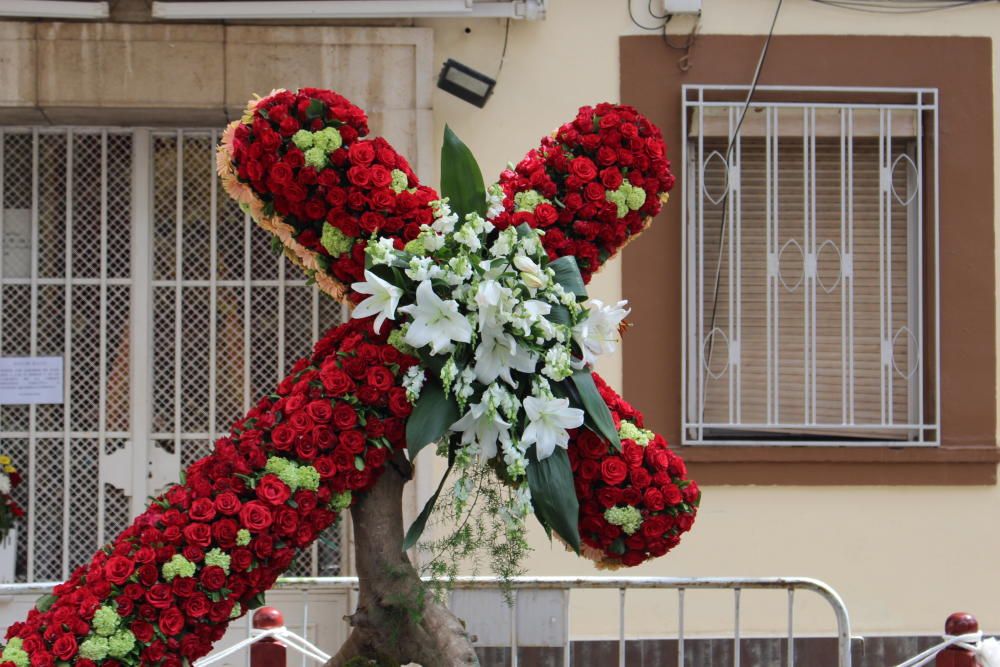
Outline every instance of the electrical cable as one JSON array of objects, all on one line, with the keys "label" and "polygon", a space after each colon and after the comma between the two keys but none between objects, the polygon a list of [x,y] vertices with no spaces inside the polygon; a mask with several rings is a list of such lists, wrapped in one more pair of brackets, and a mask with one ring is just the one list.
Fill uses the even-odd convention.
[{"label": "electrical cable", "polygon": [[507,51],[511,19],[507,17],[503,45],[496,76],[493,78],[498,81],[504,64]]},{"label": "electrical cable", "polygon": [[[754,94],[757,88],[773,35],[778,17],[782,8],[783,0],[778,0],[767,36],[762,47],[745,101],[734,132],[729,138],[725,156],[724,162],[728,167],[736,139],[739,135]],[[715,280],[711,324],[709,331],[714,331],[718,312],[724,239],[727,222],[727,206],[730,190],[728,186],[720,204],[721,208],[721,218],[719,228],[720,249],[715,274]],[[706,366],[710,367],[715,339],[714,334],[710,340],[707,358],[705,362]],[[707,382],[701,400],[702,412],[700,418],[703,422],[707,388]]]},{"label": "electrical cable", "polygon": [[899,14],[915,14],[935,12],[989,2],[995,2],[995,0],[811,0],[812,2],[846,10],[867,13],[888,15]]},{"label": "electrical cable", "polygon": [[640,23],[635,17],[632,7],[632,0],[625,0],[628,10],[628,12],[631,22],[640,29],[652,32],[661,30],[665,24],[670,20],[666,17],[660,17],[652,14],[651,8],[652,6],[652,0],[650,0],[648,7],[653,18],[663,19],[662,23],[659,25],[651,27]]}]

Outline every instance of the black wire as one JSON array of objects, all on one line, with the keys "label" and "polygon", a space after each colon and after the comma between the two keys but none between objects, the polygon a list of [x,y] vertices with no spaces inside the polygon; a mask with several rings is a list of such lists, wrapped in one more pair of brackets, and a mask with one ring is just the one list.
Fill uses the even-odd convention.
[{"label": "black wire", "polygon": [[[652,27],[644,25],[638,22],[634,15],[632,8],[632,0],[625,0],[627,6],[630,19],[634,25],[643,30],[652,31],[659,31],[667,21],[665,20],[659,25]],[[659,17],[654,15],[654,18],[666,18],[664,17]],[[651,6],[651,0],[650,2],[650,8]]]},{"label": "black wire", "polygon": [[[743,108],[734,132],[729,138],[724,163],[729,164],[736,139],[739,135],[754,94],[757,88],[773,35],[778,17],[784,0],[778,0],[770,26],[769,30],[763,45]],[[721,202],[720,239],[719,259],[716,272],[713,300],[712,317],[710,331],[714,330],[718,311],[720,286],[721,282],[721,265],[727,218],[727,206],[730,190],[728,186]],[[716,336],[712,336],[710,341],[706,364],[710,366]],[[704,410],[704,399],[702,405]]]},{"label": "black wire", "polygon": [[498,80],[503,67],[507,50],[509,35],[509,31],[511,23],[511,19],[507,17],[506,22],[504,40],[500,60],[495,79]]}]

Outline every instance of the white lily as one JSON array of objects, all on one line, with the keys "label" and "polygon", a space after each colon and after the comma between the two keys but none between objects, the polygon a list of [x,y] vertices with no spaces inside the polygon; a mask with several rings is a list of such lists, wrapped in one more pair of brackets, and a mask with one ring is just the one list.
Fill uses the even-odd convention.
[{"label": "white lily", "polygon": [[485,400],[471,406],[464,416],[450,426],[450,430],[462,433],[461,442],[464,446],[473,442],[478,443],[480,463],[484,462],[497,455],[498,449],[498,442],[503,446],[509,445],[510,441],[509,430],[510,424],[502,419],[496,409],[491,409]]},{"label": "white lily", "polygon": [[432,354],[436,355],[453,350],[453,342],[467,343],[471,341],[472,328],[469,322],[459,311],[458,303],[453,300],[443,300],[436,295],[429,280],[424,280],[418,286],[416,292],[416,303],[398,308],[402,312],[409,314],[413,319],[404,338],[405,342],[416,348],[421,348],[430,344]]},{"label": "white lily", "polygon": [[626,307],[627,301],[620,301],[613,305],[605,305],[601,300],[591,299],[587,304],[589,311],[586,319],[574,327],[573,336],[582,351],[584,363],[592,364],[598,356],[615,352],[619,339],[619,325],[631,311]]},{"label": "white lily", "polygon": [[556,446],[568,448],[569,435],[567,429],[581,426],[585,418],[582,410],[570,407],[568,399],[562,398],[540,398],[532,396],[525,398],[523,405],[529,421],[521,439],[522,445],[536,444],[536,460],[542,460],[552,455]]},{"label": "white lily", "polygon": [[358,319],[376,315],[374,330],[379,333],[382,325],[386,319],[394,320],[397,307],[403,292],[400,288],[380,278],[369,270],[365,270],[364,275],[367,281],[353,283],[352,287],[356,292],[371,295],[358,304],[353,311],[352,318]]},{"label": "white lily", "polygon": [[518,345],[514,338],[508,334],[489,329],[484,331],[475,353],[476,363],[474,368],[478,381],[485,385],[492,384],[499,376],[512,387],[518,386],[511,376],[511,371],[515,370],[525,373],[534,373],[537,363],[538,355]]}]

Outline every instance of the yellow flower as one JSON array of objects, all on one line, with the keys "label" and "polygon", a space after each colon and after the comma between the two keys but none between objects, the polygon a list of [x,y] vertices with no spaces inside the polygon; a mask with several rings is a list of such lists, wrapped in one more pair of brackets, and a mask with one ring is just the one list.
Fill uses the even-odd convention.
[{"label": "yellow flower", "polygon": [[13,466],[9,465],[4,465],[3,470],[4,472],[9,474],[17,472],[16,471],[16,470]]},{"label": "yellow flower", "polygon": [[0,464],[5,465],[7,465],[11,464],[11,459],[9,456],[5,455],[0,455]]}]

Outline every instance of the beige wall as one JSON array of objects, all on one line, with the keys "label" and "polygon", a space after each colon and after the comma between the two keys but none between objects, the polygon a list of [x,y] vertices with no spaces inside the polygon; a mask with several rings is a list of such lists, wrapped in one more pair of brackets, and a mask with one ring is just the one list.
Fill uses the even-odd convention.
[{"label": "beige wall", "polygon": [[[695,528],[674,553],[627,574],[676,576],[799,575],[824,579],[843,594],[857,634],[938,632],[946,614],[962,608],[978,615],[985,630],[1000,632],[1000,534],[991,528],[1000,522],[1000,490],[996,487],[708,487]],[[619,99],[618,36],[642,32],[632,26],[622,2],[603,0],[552,0],[548,21],[512,24],[506,62],[493,98],[481,111],[437,90],[434,99],[436,138],[446,122],[476,151],[488,177],[521,156],[541,136],[572,116],[579,105]],[[838,10],[805,0],[786,0],[777,24],[776,33],[906,34],[990,36],[1000,45],[1000,9],[990,5],[908,16],[883,16]],[[435,30],[436,62],[452,57],[488,73],[495,72],[503,40],[503,22],[421,21]],[[776,3],[770,0],[706,0],[700,30],[704,33],[765,34]],[[676,596],[638,595],[629,608],[629,633],[651,636],[673,627]],[[539,530],[533,532],[534,553],[529,564],[531,574],[595,574],[589,563],[548,544]],[[614,635],[613,595],[603,598],[581,597],[572,610],[574,634]],[[745,594],[743,629],[750,631],[783,630],[785,600]],[[693,610],[687,626],[706,632],[726,632],[732,627],[729,607],[709,606],[730,600],[706,595],[703,607]],[[803,595],[796,629],[803,632],[831,630],[833,618],[819,604],[807,604]],[[605,299],[622,298],[620,264],[614,261],[593,282],[590,293]],[[604,359],[598,370],[620,389],[621,359]],[[675,20],[673,40],[681,43],[692,23],[687,17]],[[641,407],[655,397],[628,397]],[[657,85],[655,72],[650,72],[650,85]],[[941,104],[961,104],[961,100],[943,100]]]}]

